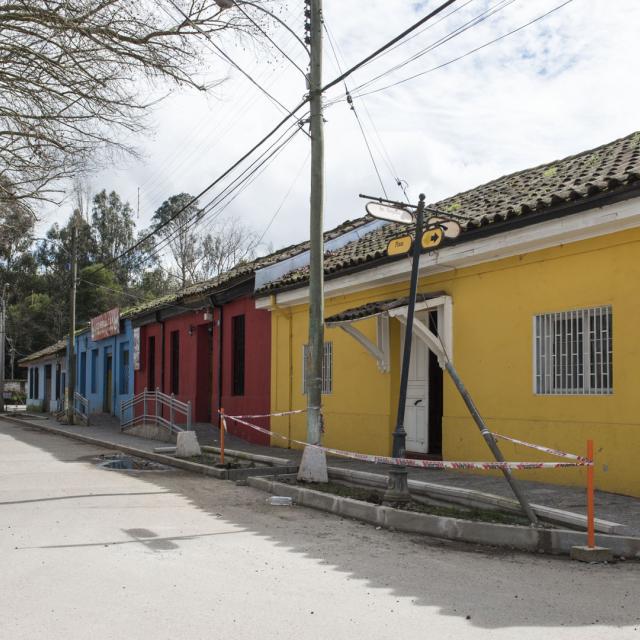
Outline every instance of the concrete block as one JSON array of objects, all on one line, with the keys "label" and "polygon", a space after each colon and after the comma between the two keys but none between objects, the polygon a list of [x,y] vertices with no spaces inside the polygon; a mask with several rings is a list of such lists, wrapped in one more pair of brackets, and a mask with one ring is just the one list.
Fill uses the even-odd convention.
[{"label": "concrete block", "polygon": [[609,562],[613,560],[613,555],[610,549],[597,546],[592,547],[584,546],[572,546],[570,552],[571,559],[583,562],[595,563],[596,562]]},{"label": "concrete block", "polygon": [[195,431],[185,431],[178,433],[177,437],[176,452],[176,457],[183,458],[188,458],[201,455],[201,451]]},{"label": "concrete block", "polygon": [[337,505],[337,511],[340,515],[377,525],[383,525],[383,517],[377,505],[372,504],[348,498],[341,498]]},{"label": "concrete block", "polygon": [[297,477],[299,481],[324,483],[328,483],[328,473],[325,451],[316,447],[306,446],[304,450]]},{"label": "concrete block", "polygon": [[337,513],[337,497],[332,494],[317,491],[302,489],[299,492],[298,503],[304,506],[330,512]]}]

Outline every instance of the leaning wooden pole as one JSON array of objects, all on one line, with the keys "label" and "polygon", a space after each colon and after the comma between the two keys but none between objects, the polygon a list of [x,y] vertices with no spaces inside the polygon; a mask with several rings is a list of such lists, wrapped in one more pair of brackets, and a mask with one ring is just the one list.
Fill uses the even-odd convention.
[{"label": "leaning wooden pole", "polygon": [[[504,462],[505,460],[498,446],[473,401],[469,393],[451,362],[448,359],[445,366],[457,389],[464,401],[489,448],[498,462]],[[530,522],[535,525],[538,523],[538,519],[515,478],[513,476],[510,469],[506,468],[502,468],[502,472]]]}]

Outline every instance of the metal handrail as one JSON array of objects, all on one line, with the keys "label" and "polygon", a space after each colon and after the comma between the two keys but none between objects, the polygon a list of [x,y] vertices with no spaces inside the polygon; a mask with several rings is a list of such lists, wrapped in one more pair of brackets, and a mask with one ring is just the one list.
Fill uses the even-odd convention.
[{"label": "metal handrail", "polygon": [[[121,402],[120,410],[121,418],[121,430],[142,423],[152,422],[159,426],[168,428],[170,432],[178,432],[184,430],[175,423],[176,413],[184,415],[186,419],[186,429],[190,431],[192,420],[191,401],[185,402],[176,399],[174,394],[168,395],[159,390],[149,391],[145,388],[143,392]],[[142,403],[143,409],[142,415],[134,416],[128,420],[124,419],[125,411],[132,409],[135,415],[135,408]],[[149,402],[153,402],[153,412],[147,414],[147,410]],[[169,409],[169,420],[164,417],[164,407]]]},{"label": "metal handrail", "polygon": [[[87,426],[89,425],[89,403],[88,399],[83,396],[77,391],[74,393],[73,400],[74,398],[73,407],[74,415],[77,415],[80,419],[84,421]],[[77,403],[81,407],[80,411],[77,407]]]}]

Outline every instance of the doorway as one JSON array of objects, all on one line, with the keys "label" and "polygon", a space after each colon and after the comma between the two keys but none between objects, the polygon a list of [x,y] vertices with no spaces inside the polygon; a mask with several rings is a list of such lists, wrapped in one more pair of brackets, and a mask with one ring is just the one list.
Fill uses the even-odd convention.
[{"label": "doorway", "polygon": [[43,407],[46,412],[49,412],[53,410],[53,406],[51,402],[52,373],[52,365],[48,363],[45,367],[45,378],[44,399],[44,403]]},{"label": "doorway", "polygon": [[105,383],[103,405],[103,411],[106,413],[112,413],[113,376],[113,360],[111,352],[105,352]]},{"label": "doorway", "polygon": [[195,420],[198,422],[211,422],[212,416],[212,401],[213,351],[213,324],[198,325],[196,334],[197,344],[196,343],[197,351],[196,364],[197,368],[196,377]]},{"label": "doorway", "polygon": [[[443,375],[436,356],[428,348],[415,334],[412,341],[411,356],[405,408],[404,425],[406,432],[406,451],[410,453],[427,456],[440,456],[442,452]],[[433,311],[415,315],[437,333],[437,313]]]}]

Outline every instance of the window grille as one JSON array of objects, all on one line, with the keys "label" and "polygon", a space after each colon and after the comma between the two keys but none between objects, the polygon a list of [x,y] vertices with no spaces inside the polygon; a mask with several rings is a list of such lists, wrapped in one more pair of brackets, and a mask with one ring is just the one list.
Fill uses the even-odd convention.
[{"label": "window grille", "polygon": [[[332,394],[332,370],[333,366],[332,357],[333,357],[332,342],[325,342],[323,350],[322,367],[322,394]],[[303,393],[307,395],[308,389],[307,379],[308,374],[310,355],[309,345],[303,345]]]},{"label": "window grille", "polygon": [[534,317],[534,385],[536,394],[548,395],[573,394],[588,395],[611,394],[613,390],[612,333],[612,306],[599,307],[539,315]]}]

